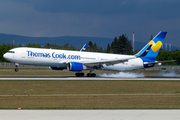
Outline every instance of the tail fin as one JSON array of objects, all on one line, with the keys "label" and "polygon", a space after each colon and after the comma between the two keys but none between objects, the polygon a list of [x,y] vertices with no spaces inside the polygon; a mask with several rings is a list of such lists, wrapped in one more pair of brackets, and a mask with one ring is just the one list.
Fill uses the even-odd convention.
[{"label": "tail fin", "polygon": [[88,45],[88,43],[86,43],[82,48],[80,51],[80,52],[84,52],[86,49]]},{"label": "tail fin", "polygon": [[135,56],[139,57],[143,57],[152,61],[155,61],[156,58],[162,45],[164,40],[167,33],[167,32],[160,31],[146,46],[138,52]]}]

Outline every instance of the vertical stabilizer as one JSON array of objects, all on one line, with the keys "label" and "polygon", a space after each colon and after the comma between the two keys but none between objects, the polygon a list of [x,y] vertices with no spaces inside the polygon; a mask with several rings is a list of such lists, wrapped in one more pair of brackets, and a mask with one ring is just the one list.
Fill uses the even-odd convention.
[{"label": "vertical stabilizer", "polygon": [[146,46],[138,52],[135,56],[140,57],[144,57],[142,58],[148,59],[152,61],[155,61],[156,58],[162,45],[164,40],[167,33],[168,32],[160,31]]},{"label": "vertical stabilizer", "polygon": [[82,52],[86,51],[86,49],[88,45],[88,43],[86,43],[82,48],[80,51]]}]

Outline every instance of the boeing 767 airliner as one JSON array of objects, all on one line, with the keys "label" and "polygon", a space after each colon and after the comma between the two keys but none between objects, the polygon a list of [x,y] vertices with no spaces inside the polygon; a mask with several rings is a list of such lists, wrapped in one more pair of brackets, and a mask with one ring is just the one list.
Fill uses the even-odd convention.
[{"label": "boeing 767 airliner", "polygon": [[111,54],[104,53],[88,52],[75,51],[65,50],[47,49],[37,48],[21,47],[12,49],[3,55],[3,57],[9,61],[14,63],[16,67],[15,71],[18,71],[18,65],[20,64],[29,65],[48,66],[53,69],[55,70],[59,70],[68,69],[69,71],[73,71],[77,72],[76,76],[80,77],[84,76],[83,70],[90,70],[90,73],[87,74],[88,77],[94,77],[97,75],[91,71],[95,70],[99,70],[120,71],[126,71],[145,68],[153,67],[156,64],[161,65],[162,62],[171,62],[169,61],[157,61],[155,60],[161,47],[167,33],[167,32],[160,31],[142,50],[140,50],[137,54],[133,55],[129,55]]}]

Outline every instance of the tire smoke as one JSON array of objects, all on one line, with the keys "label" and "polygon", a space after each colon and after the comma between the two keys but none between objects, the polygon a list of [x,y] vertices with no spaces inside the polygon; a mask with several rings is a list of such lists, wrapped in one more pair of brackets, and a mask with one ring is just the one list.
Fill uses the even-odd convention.
[{"label": "tire smoke", "polygon": [[129,77],[127,78],[132,77],[134,78],[139,77],[144,77],[144,74],[142,73],[138,73],[124,72],[120,72],[115,74],[114,73],[104,74],[106,73],[102,74],[97,74],[98,77]]},{"label": "tire smoke", "polygon": [[178,76],[174,70],[172,71],[167,73],[163,73],[162,76],[167,77],[177,77]]}]

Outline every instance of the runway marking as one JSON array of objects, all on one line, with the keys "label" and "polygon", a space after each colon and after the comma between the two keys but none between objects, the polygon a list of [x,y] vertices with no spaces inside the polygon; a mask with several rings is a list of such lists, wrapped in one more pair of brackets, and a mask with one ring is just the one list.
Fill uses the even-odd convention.
[{"label": "runway marking", "polygon": [[168,93],[159,93],[155,94],[49,94],[35,95],[0,95],[0,97],[11,97],[15,96],[19,97],[23,96],[21,97],[32,96],[37,96],[41,97],[48,96],[145,96],[143,95],[148,96],[156,96],[154,95],[163,96],[176,95],[180,95],[180,93],[170,93],[172,94]]},{"label": "runway marking", "polygon": [[102,81],[107,80],[144,80],[142,81],[149,80],[164,80],[162,81],[167,80],[178,80],[179,82],[180,78],[165,78],[167,77],[159,78],[145,78],[147,77],[141,78],[114,78],[106,77],[108,78],[96,77],[65,77],[55,78],[51,77],[53,78],[41,77],[43,78],[37,77],[33,77],[35,78],[29,77],[23,77],[25,78],[19,77],[12,77],[14,78],[6,77],[0,77],[0,80],[80,80],[78,81],[84,80],[82,81],[87,80],[104,80]]},{"label": "runway marking", "polygon": [[52,117],[56,117],[61,118],[61,117],[65,118],[69,117],[72,118],[70,117],[75,117],[78,118],[76,117],[80,118],[78,117],[83,118],[97,118],[95,117],[100,118],[104,118],[104,117],[108,118],[106,117],[111,118],[109,117],[114,118],[123,118],[121,117],[128,118],[180,118],[180,116],[13,116],[15,115],[10,116],[6,116],[2,115],[2,117],[0,114],[0,118],[5,117],[14,117],[12,118],[16,117],[17,118],[24,117],[28,118],[26,117],[30,118],[34,117],[33,118],[37,117],[37,118]]}]

